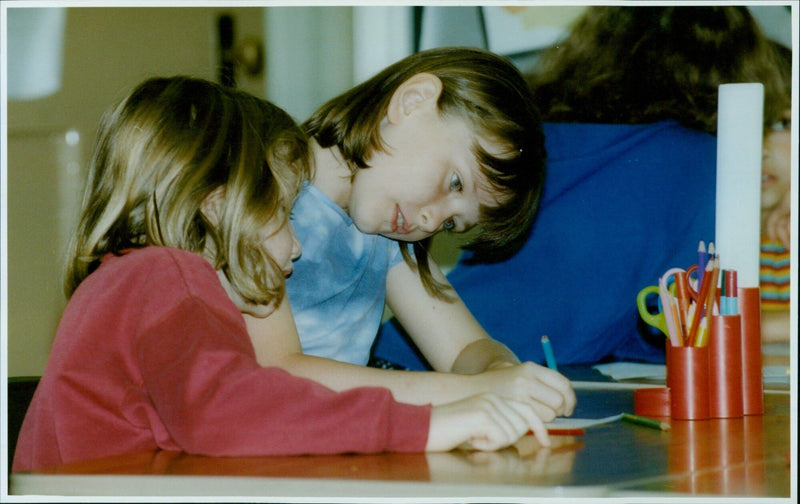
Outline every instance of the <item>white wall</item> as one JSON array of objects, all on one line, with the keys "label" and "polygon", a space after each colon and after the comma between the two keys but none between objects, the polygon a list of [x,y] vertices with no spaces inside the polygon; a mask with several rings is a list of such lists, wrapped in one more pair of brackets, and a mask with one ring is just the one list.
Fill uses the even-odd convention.
[{"label": "white wall", "polygon": [[412,8],[401,6],[381,6],[363,7],[341,6],[331,7],[315,6],[311,7],[268,7],[264,9],[264,18],[266,51],[266,97],[289,112],[298,121],[303,121],[321,104],[369,77],[386,66],[410,54],[413,50],[413,32]]},{"label": "white wall", "polygon": [[286,110],[299,122],[307,118],[317,107],[336,94],[352,86],[353,60],[352,7],[268,7],[263,9],[266,64],[266,86],[265,97]]}]

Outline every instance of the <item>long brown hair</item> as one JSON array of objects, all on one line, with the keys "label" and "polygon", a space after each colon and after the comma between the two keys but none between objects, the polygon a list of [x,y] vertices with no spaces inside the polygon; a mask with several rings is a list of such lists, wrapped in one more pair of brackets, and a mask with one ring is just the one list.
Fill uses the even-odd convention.
[{"label": "long brown hair", "polygon": [[[224,271],[235,290],[248,302],[259,304],[279,301],[284,294],[284,278],[280,268],[262,247],[259,232],[270,219],[280,218],[287,222],[290,208],[302,181],[309,176],[307,160],[308,152],[306,137],[287,113],[264,100],[199,79],[175,77],[150,79],[137,86],[129,96],[106,113],[101,123],[89,169],[78,228],[70,246],[64,284],[65,293],[70,297],[79,284],[98,266],[103,256],[152,245],[173,247],[203,254],[213,250],[213,257],[208,257],[216,269]],[[213,226],[201,210],[201,203],[217,188],[224,189],[224,202],[219,221]]]},{"label": "long brown hair", "polygon": [[576,22],[567,38],[542,54],[538,64],[528,79],[546,120],[555,122],[642,123],[673,119],[688,127],[712,133],[716,133],[717,97],[719,84],[742,82],[762,82],[765,88],[765,118],[780,117],[779,97],[782,92],[781,78],[773,49],[746,7],[724,6],[614,7],[590,7]]},{"label": "long brown hair", "polygon": [[[475,133],[500,146],[503,152],[497,155],[490,154],[475,140],[472,150],[494,193],[499,195],[499,205],[482,207],[478,231],[465,246],[480,255],[497,255],[508,254],[517,248],[529,229],[537,208],[544,180],[545,152],[539,112],[522,76],[509,60],[486,51],[469,48],[438,48],[414,54],[388,67],[370,79],[323,105],[303,124],[303,128],[324,148],[337,146],[352,170],[368,169],[370,156],[376,150],[384,150],[379,127],[394,91],[403,83],[416,74],[429,73],[439,78],[443,86],[437,104],[440,115],[464,119]],[[434,280],[429,271],[426,248],[427,240],[414,243],[414,253],[423,283],[430,293],[446,299],[445,287]],[[413,265],[406,246],[401,243],[401,249],[407,262]]]}]

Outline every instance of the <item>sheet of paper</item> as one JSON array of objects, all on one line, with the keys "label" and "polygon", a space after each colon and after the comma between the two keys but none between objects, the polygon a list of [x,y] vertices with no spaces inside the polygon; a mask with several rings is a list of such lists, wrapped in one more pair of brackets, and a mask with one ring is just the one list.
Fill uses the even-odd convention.
[{"label": "sheet of paper", "polygon": [[[644,379],[654,381],[666,381],[666,366],[662,364],[653,364],[626,362],[615,362],[597,365],[592,368],[615,380],[621,380]],[[789,384],[789,367],[777,365],[763,366],[763,384]],[[615,388],[607,382],[598,382],[598,388]],[[584,385],[584,382],[577,382],[572,385],[576,388],[592,388]],[[619,384],[635,388],[640,388],[635,384]]]},{"label": "sheet of paper", "polygon": [[653,364],[629,362],[612,362],[614,363],[600,364],[592,367],[599,372],[616,380],[639,379],[662,380],[666,380],[666,366],[663,364]]},{"label": "sheet of paper", "polygon": [[661,384],[633,383],[627,382],[599,381],[570,381],[574,390],[634,390],[644,388],[660,388],[665,386]]},{"label": "sheet of paper", "polygon": [[606,417],[590,419],[588,418],[581,418],[559,417],[552,422],[545,424],[548,429],[583,429],[594,426],[614,422],[619,420],[622,418],[622,414],[619,414]]}]

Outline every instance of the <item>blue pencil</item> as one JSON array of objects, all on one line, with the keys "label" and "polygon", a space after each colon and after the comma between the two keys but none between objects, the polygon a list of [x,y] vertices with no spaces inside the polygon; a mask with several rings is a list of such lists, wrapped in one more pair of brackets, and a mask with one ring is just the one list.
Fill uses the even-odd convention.
[{"label": "blue pencil", "polygon": [[706,251],[705,242],[701,240],[699,243],[697,254],[698,255],[697,270],[697,289],[699,290],[700,286],[702,283],[702,278],[705,271],[708,259],[708,255]]},{"label": "blue pencil", "polygon": [[548,368],[556,371],[558,370],[555,358],[549,338],[545,334],[541,338],[541,342],[546,361]]}]

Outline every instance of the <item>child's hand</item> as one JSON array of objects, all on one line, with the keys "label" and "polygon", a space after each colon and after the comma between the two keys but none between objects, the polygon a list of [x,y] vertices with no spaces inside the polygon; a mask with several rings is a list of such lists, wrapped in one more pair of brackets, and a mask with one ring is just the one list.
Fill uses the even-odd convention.
[{"label": "child's hand", "polygon": [[532,431],[542,446],[550,446],[550,440],[545,426],[532,404],[501,397],[495,394],[488,393],[433,407],[426,451],[446,451],[459,447],[485,451],[497,450],[512,445],[528,432]]},{"label": "child's hand", "polygon": [[532,405],[537,413],[538,417],[549,423],[557,416],[568,416],[572,414],[576,403],[575,395],[569,380],[559,373],[550,369],[531,362],[527,362],[517,365],[493,369],[476,375],[470,375],[470,379],[474,381],[473,390],[480,392],[491,392],[510,399]]}]

